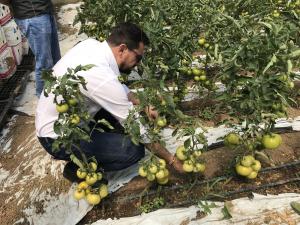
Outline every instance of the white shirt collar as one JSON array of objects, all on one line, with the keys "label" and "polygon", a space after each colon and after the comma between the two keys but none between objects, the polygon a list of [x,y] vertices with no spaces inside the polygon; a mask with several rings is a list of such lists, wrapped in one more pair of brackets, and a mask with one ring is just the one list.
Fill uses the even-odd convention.
[{"label": "white shirt collar", "polygon": [[120,74],[120,72],[115,58],[113,54],[112,50],[108,44],[107,41],[105,41],[102,43],[106,54],[105,54],[107,62],[108,62],[110,68],[112,69],[116,76],[119,76]]}]

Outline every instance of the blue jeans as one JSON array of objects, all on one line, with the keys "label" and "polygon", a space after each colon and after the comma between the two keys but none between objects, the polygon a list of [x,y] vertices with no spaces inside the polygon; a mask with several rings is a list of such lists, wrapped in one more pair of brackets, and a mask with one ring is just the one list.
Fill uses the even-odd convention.
[{"label": "blue jeans", "polygon": [[[123,169],[128,167],[136,163],[145,156],[145,151],[143,145],[136,145],[131,141],[129,137],[123,134],[102,132],[95,130],[91,136],[92,141],[88,143],[89,142],[81,142],[81,148],[85,154],[89,158],[95,156],[96,160],[105,171],[115,171]],[[70,155],[66,153],[64,149],[60,149],[60,151],[54,153],[52,150],[52,144],[54,141],[53,139],[45,137],[38,137],[39,140],[44,149],[56,159],[70,161]],[[72,150],[77,157],[81,158],[79,152],[75,149]]]},{"label": "blue jeans", "polygon": [[25,35],[29,42],[29,45],[35,57],[36,64],[35,65],[36,92],[36,95],[39,97],[43,90],[44,82],[41,77],[42,70],[44,69],[48,70],[52,68],[61,57],[60,52],[58,38],[56,22],[54,16],[49,14],[41,15],[26,19],[15,19],[22,33]]}]

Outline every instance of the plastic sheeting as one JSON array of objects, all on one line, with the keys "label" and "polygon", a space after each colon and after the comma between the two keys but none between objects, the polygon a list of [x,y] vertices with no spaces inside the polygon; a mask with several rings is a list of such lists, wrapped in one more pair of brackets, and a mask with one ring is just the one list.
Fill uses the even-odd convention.
[{"label": "plastic sheeting", "polygon": [[[215,207],[211,209],[211,213],[203,217],[201,216],[197,217],[197,213],[203,211],[202,209],[196,206],[192,206],[187,208],[165,209],[161,209],[147,214],[143,214],[138,216],[125,218],[115,219],[99,220],[91,225],[169,225],[178,225],[187,224],[191,225],[202,224],[224,225],[233,224],[239,225],[252,224],[286,224],[293,225],[300,224],[300,217],[297,213],[293,211],[289,202],[296,201],[300,202],[300,194],[287,193],[285,194],[263,196],[265,195],[254,194],[254,199],[244,198],[236,199],[225,203],[215,202]],[[222,212],[224,204],[232,217],[231,219],[224,219],[224,216]],[[214,202],[206,202],[210,204]]]}]

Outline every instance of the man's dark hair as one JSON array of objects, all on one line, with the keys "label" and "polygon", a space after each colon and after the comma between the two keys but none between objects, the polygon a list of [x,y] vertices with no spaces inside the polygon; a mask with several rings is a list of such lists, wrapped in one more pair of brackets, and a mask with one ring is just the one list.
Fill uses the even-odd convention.
[{"label": "man's dark hair", "polygon": [[108,43],[113,46],[117,46],[121,44],[126,44],[127,46],[130,50],[137,49],[139,48],[139,43],[141,42],[145,45],[149,45],[149,40],[147,36],[138,26],[134,24],[129,22],[124,22],[126,23],[121,23],[116,26],[112,29],[111,33],[107,39]]}]

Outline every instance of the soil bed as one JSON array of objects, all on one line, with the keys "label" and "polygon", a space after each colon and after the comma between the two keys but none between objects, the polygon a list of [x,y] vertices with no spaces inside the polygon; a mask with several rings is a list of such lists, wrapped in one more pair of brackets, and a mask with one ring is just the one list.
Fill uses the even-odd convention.
[{"label": "soil bed", "polygon": [[[234,150],[224,147],[220,147],[203,154],[207,167],[203,175],[199,177],[197,183],[193,183],[195,179],[190,176],[177,174],[172,170],[170,180],[167,186],[160,187],[155,184],[150,183],[141,177],[137,177],[130,182],[125,186],[104,200],[99,206],[95,206],[78,224],[92,223],[100,219],[127,217],[141,214],[140,206],[144,206],[148,203],[154,202],[156,197],[162,197],[164,204],[163,208],[168,208],[193,205],[202,200],[213,200],[224,201],[247,196],[251,197],[252,192],[263,194],[277,194],[289,192],[300,193],[300,163],[293,166],[283,167],[276,169],[269,169],[260,172],[258,178],[253,180],[247,180],[236,176],[230,166],[233,162],[234,157],[239,153]],[[269,161],[264,158],[260,159],[264,168],[271,166],[269,165],[277,166],[300,161],[300,146],[299,142],[300,136],[300,132],[282,134],[283,143],[277,150],[266,150],[264,153],[269,157]]]}]

